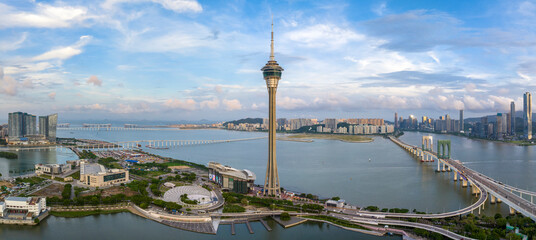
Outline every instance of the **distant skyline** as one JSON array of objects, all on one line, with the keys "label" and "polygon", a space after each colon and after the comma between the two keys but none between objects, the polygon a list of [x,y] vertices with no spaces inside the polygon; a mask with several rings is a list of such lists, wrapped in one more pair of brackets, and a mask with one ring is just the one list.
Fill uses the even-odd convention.
[{"label": "distant skyline", "polygon": [[278,117],[293,118],[359,118],[380,117],[392,121],[395,112],[406,119],[408,115],[436,117],[446,114],[457,116],[459,109],[464,109],[465,118],[509,112],[510,101],[515,101],[517,110],[523,106],[523,92],[536,93],[536,1],[329,1],[220,1],[160,0],[45,1],[21,0],[0,0],[0,123],[7,123],[7,113],[19,111],[41,115],[58,112],[60,122],[89,119],[169,121],[180,120],[194,121],[202,119],[221,121],[252,117],[267,118],[268,96],[260,68],[268,61],[269,51],[271,14],[274,18],[276,53],[279,63],[285,67],[285,76],[280,82],[277,94]]}]

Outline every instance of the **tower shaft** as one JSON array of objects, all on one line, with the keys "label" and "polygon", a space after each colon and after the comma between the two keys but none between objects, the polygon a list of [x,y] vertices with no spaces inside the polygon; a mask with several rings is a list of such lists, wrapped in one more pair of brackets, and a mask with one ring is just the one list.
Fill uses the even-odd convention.
[{"label": "tower shaft", "polygon": [[279,196],[281,192],[280,191],[280,185],[277,166],[276,153],[276,95],[277,87],[268,87],[269,99],[269,140],[268,159],[266,175],[264,189],[264,194],[267,195]]}]

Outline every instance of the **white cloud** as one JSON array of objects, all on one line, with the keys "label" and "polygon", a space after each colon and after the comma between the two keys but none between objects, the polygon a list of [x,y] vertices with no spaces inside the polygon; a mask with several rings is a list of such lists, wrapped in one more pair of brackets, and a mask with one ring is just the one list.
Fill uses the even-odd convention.
[{"label": "white cloud", "polygon": [[8,5],[0,3],[0,28],[23,27],[57,28],[71,27],[73,24],[80,23],[89,18],[87,14],[87,8],[83,7],[63,6],[54,6],[38,2],[33,12],[28,12],[18,11]]},{"label": "white cloud", "polygon": [[70,46],[57,48],[44,53],[33,58],[31,58],[35,61],[50,60],[54,59],[63,60],[70,58],[81,53],[83,53],[82,52],[81,48],[87,44],[91,39],[93,37],[89,36],[81,36],[79,41],[78,41],[74,44]]},{"label": "white cloud", "polygon": [[283,97],[277,100],[277,106],[283,109],[290,110],[300,108],[307,107],[307,102],[302,99],[287,97]]},{"label": "white cloud", "polygon": [[471,93],[475,91],[476,87],[477,86],[473,83],[469,83],[465,85],[464,90],[469,93]]},{"label": "white cloud", "polygon": [[124,3],[130,3],[151,2],[159,4],[166,9],[171,10],[175,12],[181,13],[186,12],[196,12],[194,13],[200,12],[203,10],[202,6],[195,0],[106,0],[101,6],[106,9],[110,9],[114,7],[114,5]]},{"label": "white cloud", "polygon": [[223,99],[223,101],[222,102],[225,107],[226,110],[231,111],[238,110],[242,109],[242,105],[239,100],[235,99],[227,100],[229,99]]},{"label": "white cloud", "polygon": [[23,33],[22,33],[20,37],[17,39],[12,38],[6,41],[0,41],[0,52],[12,51],[20,48],[23,42],[24,43],[27,38],[28,34],[25,32]]},{"label": "white cloud", "polygon": [[380,3],[378,6],[377,6],[372,9],[373,12],[379,16],[383,16],[387,8],[387,6],[385,2]]},{"label": "white cloud", "polygon": [[182,100],[176,99],[168,99],[164,104],[166,107],[174,109],[180,109],[185,110],[192,111],[197,109],[197,103],[195,100],[191,99]]},{"label": "white cloud", "polygon": [[482,102],[478,101],[475,97],[467,95],[466,94],[463,98],[464,104],[466,110],[480,110],[484,109],[484,106]]},{"label": "white cloud", "polygon": [[219,107],[220,103],[219,99],[215,98],[211,100],[207,100],[200,102],[200,107],[202,108],[215,109]]},{"label": "white cloud", "polygon": [[201,47],[214,48],[218,47],[217,40],[214,31],[204,25],[194,22],[183,22],[179,24],[174,22],[158,29],[148,29],[139,33],[126,35],[126,39],[123,44],[123,48],[127,51],[140,52],[183,52],[190,49]]},{"label": "white cloud", "polygon": [[90,76],[88,80],[86,82],[89,84],[93,84],[95,86],[102,86],[102,80],[100,80],[97,76],[93,75],[91,76]]},{"label": "white cloud", "polygon": [[328,24],[318,24],[306,27],[298,30],[292,31],[285,33],[284,37],[289,40],[297,43],[303,46],[313,48],[324,48],[322,47],[336,48],[342,45],[346,44],[350,42],[364,39],[364,36],[350,29],[345,29],[334,25]]},{"label": "white cloud", "polygon": [[56,92],[52,92],[48,94],[48,97],[53,100],[54,100],[56,96]]},{"label": "white cloud", "polygon": [[193,0],[154,0],[152,1],[161,4],[164,8],[177,12],[181,13],[182,12],[200,12],[203,10],[202,7],[197,1]]},{"label": "white cloud", "polygon": [[127,65],[119,65],[116,67],[118,70],[127,71],[135,69],[135,66]]},{"label": "white cloud", "polygon": [[518,12],[522,15],[531,17],[536,16],[536,4],[530,1],[524,1],[519,5]]},{"label": "white cloud", "polygon": [[0,67],[0,93],[12,96],[16,95],[19,87],[19,83],[13,78],[9,76],[5,75],[2,67]]}]

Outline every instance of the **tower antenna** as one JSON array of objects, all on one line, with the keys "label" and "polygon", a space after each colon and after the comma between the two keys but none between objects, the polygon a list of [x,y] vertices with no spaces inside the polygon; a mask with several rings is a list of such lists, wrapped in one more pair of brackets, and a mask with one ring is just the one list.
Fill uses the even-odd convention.
[{"label": "tower antenna", "polygon": [[272,16],[271,33],[271,50],[270,59],[271,61],[275,61],[274,52],[274,42],[273,35],[274,37],[273,26],[273,14]]}]

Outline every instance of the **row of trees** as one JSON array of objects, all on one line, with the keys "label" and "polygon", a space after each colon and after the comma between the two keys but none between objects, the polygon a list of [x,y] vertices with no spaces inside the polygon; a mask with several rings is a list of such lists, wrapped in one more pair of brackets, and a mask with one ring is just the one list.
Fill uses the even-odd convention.
[{"label": "row of trees", "polygon": [[84,150],[83,151],[79,153],[79,158],[82,159],[95,159],[98,157],[95,154],[90,151]]},{"label": "row of trees", "polygon": [[[78,206],[87,205],[97,205],[106,204],[104,205],[115,204],[131,200],[124,194],[119,194],[103,197],[100,194],[94,195],[80,197],[76,197],[72,200],[68,198],[50,197],[47,197],[47,205],[61,205],[70,206],[74,205]],[[64,195],[62,192],[62,197]]]}]

